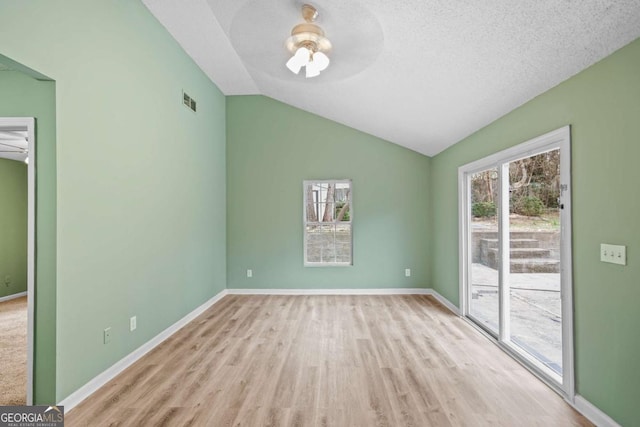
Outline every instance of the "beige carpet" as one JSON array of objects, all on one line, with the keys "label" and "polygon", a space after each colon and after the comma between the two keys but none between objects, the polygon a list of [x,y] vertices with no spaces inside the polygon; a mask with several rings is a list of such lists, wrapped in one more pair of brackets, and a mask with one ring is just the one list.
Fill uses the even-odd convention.
[{"label": "beige carpet", "polygon": [[26,381],[27,347],[26,339],[27,331],[27,296],[0,303],[0,405],[26,405]]}]

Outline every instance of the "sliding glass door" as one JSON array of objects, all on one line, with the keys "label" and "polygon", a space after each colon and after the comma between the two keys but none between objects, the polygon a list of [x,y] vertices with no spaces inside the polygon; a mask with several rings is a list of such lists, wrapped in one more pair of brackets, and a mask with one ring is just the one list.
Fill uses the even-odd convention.
[{"label": "sliding glass door", "polygon": [[459,173],[460,188],[461,272],[461,310],[467,318],[495,339],[498,344],[564,395],[573,398],[573,337],[572,324],[570,194],[570,133],[566,127],[460,168]]},{"label": "sliding glass door", "polygon": [[560,254],[561,207],[559,202],[561,187],[560,148],[512,161],[508,163],[509,183],[509,273],[508,277],[510,341],[518,349],[550,369],[552,374],[562,375],[562,328]]},{"label": "sliding glass door", "polygon": [[469,195],[471,208],[470,214],[472,231],[470,238],[472,259],[469,274],[470,285],[468,292],[470,297],[468,315],[478,324],[496,337],[499,332],[499,283],[498,266],[499,262],[498,239],[498,217],[497,206],[499,185],[497,168],[494,167],[469,174],[468,179],[471,190]]}]

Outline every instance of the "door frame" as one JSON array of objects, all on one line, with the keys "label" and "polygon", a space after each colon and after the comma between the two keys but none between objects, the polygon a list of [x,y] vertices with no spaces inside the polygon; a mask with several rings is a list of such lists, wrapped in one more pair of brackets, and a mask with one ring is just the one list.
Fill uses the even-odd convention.
[{"label": "door frame", "polygon": [[[565,126],[484,158],[458,167],[459,265],[459,295],[460,315],[483,332],[499,346],[560,394],[568,401],[573,403],[575,394],[574,365],[573,291],[572,280],[571,194],[571,149],[570,126]],[[561,187],[561,203],[564,207],[560,211],[561,219],[560,223],[561,243],[560,255],[561,263],[562,358],[563,365],[562,384],[556,382],[541,369],[539,365],[505,343],[502,325],[505,315],[503,306],[508,303],[502,282],[503,274],[499,274],[500,316],[500,326],[499,336],[495,337],[471,321],[468,316],[470,304],[469,298],[470,280],[470,272],[468,267],[471,256],[469,244],[471,240],[471,230],[467,220],[471,213],[469,178],[471,174],[494,167],[498,168],[500,181],[507,165],[512,161],[532,156],[556,148],[560,149]],[[501,214],[499,224],[500,243],[499,248],[500,260],[504,251],[508,249],[504,237],[506,231],[504,222],[509,220]],[[502,182],[500,182],[499,201],[504,198]],[[507,206],[503,211],[509,211]]]},{"label": "door frame", "polygon": [[27,322],[27,373],[26,396],[26,405],[33,405],[34,330],[35,288],[35,215],[36,207],[35,203],[36,185],[36,161],[35,118],[31,117],[0,117],[0,128],[7,129],[15,128],[20,129],[26,128],[28,137],[27,192],[27,313],[28,317]]}]

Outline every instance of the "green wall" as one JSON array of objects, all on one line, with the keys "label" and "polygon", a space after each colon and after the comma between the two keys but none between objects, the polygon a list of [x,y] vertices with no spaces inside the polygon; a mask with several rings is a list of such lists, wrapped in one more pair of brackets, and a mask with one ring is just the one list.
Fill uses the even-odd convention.
[{"label": "green wall", "polygon": [[[227,96],[227,231],[227,275],[229,288],[367,288],[428,287],[430,274],[428,243],[428,188],[429,158],[366,134],[262,96]],[[353,267],[303,267],[302,182],[306,179],[329,179],[352,178],[353,192]],[[412,268],[412,277],[404,277],[404,268]],[[246,278],[246,269],[253,269],[253,278]]]},{"label": "green wall", "polygon": [[[454,303],[458,301],[457,167],[565,125],[572,126],[573,256],[576,368],[577,392],[624,426],[640,425],[640,413],[638,409],[637,387],[640,382],[640,372],[637,368],[640,345],[638,302],[640,298],[638,248],[640,241],[640,200],[638,196],[640,145],[640,39],[524,105],[433,158],[431,173],[432,210],[434,223],[432,245],[433,287]],[[599,262],[599,243],[627,244],[628,263],[625,267]]]},{"label": "green wall", "polygon": [[[225,233],[225,97],[138,0],[65,1],[34,0],[27,2],[1,2],[0,7],[0,53],[51,77],[56,82],[57,146],[57,319],[56,400],[61,400],[91,379],[226,287]],[[180,103],[183,89],[199,103],[195,114]],[[103,328],[112,327],[112,342],[103,345]],[[138,316],[138,330],[129,333],[129,316]]]},{"label": "green wall", "polygon": [[[22,292],[27,291],[27,165],[22,162],[0,158],[0,213],[0,298]],[[0,73],[0,82],[2,77]]]},{"label": "green wall", "polygon": [[[56,368],[56,162],[55,83],[51,81],[39,81],[23,73],[3,70],[0,74],[0,117],[36,117],[36,257],[34,350],[34,403],[50,404],[56,401],[55,390]],[[3,56],[0,61],[6,65],[12,62]],[[33,71],[23,68],[27,73]]]}]

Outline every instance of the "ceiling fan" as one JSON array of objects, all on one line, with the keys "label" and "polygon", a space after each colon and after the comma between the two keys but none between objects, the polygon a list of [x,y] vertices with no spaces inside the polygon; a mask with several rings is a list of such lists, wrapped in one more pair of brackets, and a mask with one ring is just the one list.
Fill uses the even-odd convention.
[{"label": "ceiling fan", "polygon": [[299,73],[302,67],[305,67],[305,78],[316,77],[329,66],[330,60],[327,54],[331,49],[332,46],[321,27],[314,23],[318,16],[317,8],[305,3],[302,7],[302,16],[306,22],[294,26],[291,32],[291,36],[287,38],[285,44],[287,49],[293,56],[287,61],[286,65],[289,70],[295,74]]}]

